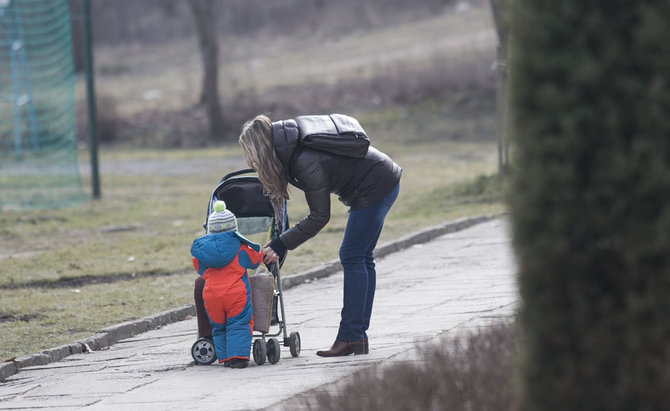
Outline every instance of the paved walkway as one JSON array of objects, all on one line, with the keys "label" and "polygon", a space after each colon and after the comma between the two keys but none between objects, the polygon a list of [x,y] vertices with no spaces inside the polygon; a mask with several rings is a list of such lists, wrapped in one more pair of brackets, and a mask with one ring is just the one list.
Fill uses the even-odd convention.
[{"label": "paved walkway", "polygon": [[375,364],[388,364],[410,358],[417,343],[426,343],[438,337],[485,325],[513,314],[517,301],[514,263],[505,222],[499,219],[483,223],[386,256],[378,260],[378,284],[371,328],[368,333],[370,341],[370,354],[336,358],[322,358],[315,355],[316,351],[330,346],[336,334],[342,297],[342,273],[284,290],[288,331],[299,331],[302,338],[302,351],[299,357],[292,358],[287,347],[282,347],[281,358],[277,364],[256,365],[252,360],[246,369],[229,369],[216,364],[205,366],[194,366],[189,350],[196,337],[196,319],[190,318],[121,341],[104,350],[71,355],[59,362],[24,368],[0,384],[0,409],[17,409],[168,410],[207,409],[230,410],[283,409],[289,400],[302,393],[338,381],[362,367]]}]

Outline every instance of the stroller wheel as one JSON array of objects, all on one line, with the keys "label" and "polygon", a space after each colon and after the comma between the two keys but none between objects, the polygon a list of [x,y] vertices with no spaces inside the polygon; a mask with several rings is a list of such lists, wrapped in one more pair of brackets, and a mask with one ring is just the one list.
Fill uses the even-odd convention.
[{"label": "stroller wheel", "polygon": [[301,347],[301,341],[299,332],[295,331],[294,331],[290,333],[289,338],[289,344],[290,352],[293,357],[298,357],[300,353]]},{"label": "stroller wheel", "polygon": [[254,360],[257,365],[261,365],[265,363],[267,354],[268,354],[266,343],[263,339],[256,339],[253,344],[253,354]]},{"label": "stroller wheel", "polygon": [[275,364],[279,361],[281,352],[280,348],[280,344],[276,338],[270,338],[268,342],[267,349],[267,356],[268,360],[271,364]]},{"label": "stroller wheel", "polygon": [[212,363],[216,360],[216,356],[215,349],[213,341],[206,338],[201,338],[195,342],[192,346],[191,350],[192,356],[196,364],[203,365],[207,365]]}]

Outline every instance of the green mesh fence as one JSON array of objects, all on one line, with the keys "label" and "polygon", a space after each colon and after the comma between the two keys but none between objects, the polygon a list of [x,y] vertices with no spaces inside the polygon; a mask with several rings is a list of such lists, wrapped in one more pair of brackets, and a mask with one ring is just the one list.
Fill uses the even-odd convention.
[{"label": "green mesh fence", "polygon": [[70,18],[67,0],[0,0],[0,210],[39,208],[54,208],[75,204],[87,199],[79,174],[76,147],[74,115],[74,71],[70,25]]}]

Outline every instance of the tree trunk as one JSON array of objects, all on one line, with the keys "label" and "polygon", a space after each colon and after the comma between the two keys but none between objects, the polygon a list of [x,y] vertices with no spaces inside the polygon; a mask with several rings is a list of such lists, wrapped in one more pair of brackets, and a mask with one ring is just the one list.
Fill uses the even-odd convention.
[{"label": "tree trunk", "polygon": [[509,147],[507,131],[507,69],[508,51],[507,38],[508,28],[505,20],[503,16],[506,9],[506,0],[489,0],[492,12],[494,24],[498,35],[497,58],[496,64],[497,74],[496,80],[497,100],[497,129],[498,151],[498,166],[499,174],[506,174],[509,164]]},{"label": "tree trunk", "polygon": [[203,66],[203,76],[200,103],[206,105],[207,114],[209,122],[209,127],[210,137],[219,138],[223,135],[224,128],[224,124],[218,91],[218,45],[215,26],[215,18],[213,8],[213,0],[192,0],[189,2],[193,15],[197,31]]}]

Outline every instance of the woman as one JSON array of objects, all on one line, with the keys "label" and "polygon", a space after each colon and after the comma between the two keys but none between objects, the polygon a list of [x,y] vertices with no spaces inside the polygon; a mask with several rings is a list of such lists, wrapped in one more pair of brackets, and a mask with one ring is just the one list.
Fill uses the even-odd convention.
[{"label": "woman", "polygon": [[288,251],[294,249],[317,234],[330,220],[330,193],[337,194],[341,202],[350,207],[350,211],[339,253],[344,275],[344,299],[339,330],[335,341],[330,349],[316,352],[318,356],[327,357],[368,353],[368,340],[366,332],[369,326],[376,284],[376,274],[373,252],[381,232],[385,217],[398,195],[401,168],[386,155],[371,146],[363,158],[348,157],[306,147],[300,144],[298,139],[300,131],[295,120],[271,122],[267,116],[259,115],[244,125],[239,140],[249,166],[255,170],[267,194],[276,205],[289,198],[288,182],[304,192],[309,209],[308,215],[294,226],[267,244],[263,251],[265,264],[276,262]]}]

